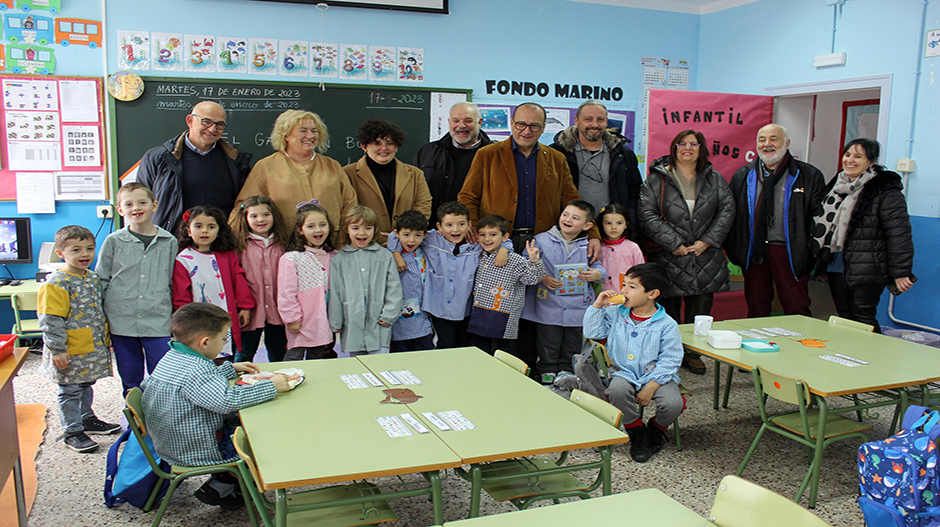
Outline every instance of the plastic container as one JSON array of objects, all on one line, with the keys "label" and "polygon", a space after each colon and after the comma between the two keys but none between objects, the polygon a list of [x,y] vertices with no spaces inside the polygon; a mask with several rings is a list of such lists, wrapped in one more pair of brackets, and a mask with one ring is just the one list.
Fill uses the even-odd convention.
[{"label": "plastic container", "polygon": [[0,361],[5,359],[12,354],[16,340],[16,336],[11,334],[6,335],[0,335]]},{"label": "plastic container", "polygon": [[765,352],[775,352],[779,351],[779,345],[762,339],[744,339],[742,342],[742,346],[745,350],[762,353]]},{"label": "plastic container", "polygon": [[707,340],[708,344],[717,349],[740,349],[742,342],[742,337],[733,331],[723,330],[713,330],[708,333]]}]

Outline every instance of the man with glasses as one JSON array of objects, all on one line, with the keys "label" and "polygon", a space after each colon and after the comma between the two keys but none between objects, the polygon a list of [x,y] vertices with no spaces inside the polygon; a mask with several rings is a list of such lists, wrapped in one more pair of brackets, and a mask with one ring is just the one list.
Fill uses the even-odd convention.
[{"label": "man with glasses", "polygon": [[580,105],[575,116],[575,124],[555,135],[552,147],[565,155],[574,183],[583,199],[592,204],[598,212],[611,203],[619,203],[627,208],[629,221],[635,226],[637,202],[642,179],[638,167],[637,157],[627,145],[629,140],[616,131],[608,129],[607,109],[600,101],[588,100]]},{"label": "man with glasses", "polygon": [[422,146],[414,157],[413,164],[422,170],[432,196],[432,219],[437,218],[437,208],[442,203],[457,200],[458,193],[462,187],[473,160],[478,150],[493,141],[481,130],[482,118],[478,107],[470,102],[459,102],[450,107],[449,132],[439,139]]},{"label": "man with glasses", "polygon": [[[529,102],[517,106],[512,117],[512,135],[509,139],[481,148],[475,157],[457,199],[470,209],[470,219],[473,224],[485,215],[494,214],[504,217],[509,223],[511,240],[517,253],[537,234],[546,231],[555,226],[562,211],[570,201],[582,198],[574,184],[565,157],[556,150],[540,146],[538,141],[544,129],[546,114],[544,108],[537,103]],[[598,229],[593,226],[589,232],[591,240],[588,252],[592,262],[601,256]]]},{"label": "man with glasses", "polygon": [[758,158],[737,170],[731,179],[731,190],[736,202],[734,222],[724,245],[729,261],[742,268],[745,285],[745,297],[748,307],[748,317],[766,317],[771,315],[771,304],[774,297],[774,285],[785,315],[798,314],[811,316],[808,288],[809,274],[815,262],[810,245],[813,239],[814,215],[825,194],[825,181],[820,171],[811,165],[793,158],[788,149],[790,143],[787,130],[778,124],[768,124],[759,130],[757,138]]},{"label": "man with glasses", "polygon": [[193,107],[191,112],[186,117],[187,131],[146,152],[140,162],[136,180],[148,186],[152,191],[159,206],[153,215],[155,224],[173,233],[184,211],[195,206],[210,206],[220,208],[227,217],[230,212],[250,170],[251,154],[241,152],[221,138],[226,126],[226,114],[221,105],[211,101],[203,101]]}]

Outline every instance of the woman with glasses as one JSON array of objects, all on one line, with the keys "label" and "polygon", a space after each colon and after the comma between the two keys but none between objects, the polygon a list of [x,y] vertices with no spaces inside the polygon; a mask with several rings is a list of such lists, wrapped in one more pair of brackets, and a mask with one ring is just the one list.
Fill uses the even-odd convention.
[{"label": "woman with glasses", "polygon": [[[664,292],[659,302],[673,319],[682,324],[682,303],[685,302],[685,323],[693,323],[695,315],[709,315],[715,292],[729,290],[729,273],[726,259],[720,245],[730,230],[734,217],[734,201],[728,184],[708,160],[708,151],[704,134],[694,130],[683,130],[672,140],[669,154],[653,161],[647,178],[640,191],[638,210],[638,229],[659,247],[647,253],[647,261],[659,263],[665,267],[670,278],[670,285]],[[706,368],[699,356],[687,353],[682,364],[695,374],[705,374]]]},{"label": "woman with glasses", "polygon": [[257,162],[251,172],[237,199],[236,208],[249,196],[262,195],[268,196],[274,201],[286,225],[293,225],[297,204],[316,198],[327,211],[329,221],[333,229],[333,240],[338,239],[339,227],[346,211],[358,204],[356,192],[339,163],[323,154],[327,149],[329,136],[326,126],[317,114],[300,110],[287,110],[277,118],[270,139],[271,145],[277,152]]},{"label": "woman with glasses", "polygon": [[409,210],[416,210],[429,219],[431,211],[432,198],[422,170],[396,159],[395,154],[406,139],[405,132],[397,125],[384,119],[369,119],[362,123],[358,131],[358,141],[364,152],[363,157],[355,163],[343,167],[357,193],[359,204],[370,208],[377,213],[379,220],[376,240],[384,246],[398,215]]}]

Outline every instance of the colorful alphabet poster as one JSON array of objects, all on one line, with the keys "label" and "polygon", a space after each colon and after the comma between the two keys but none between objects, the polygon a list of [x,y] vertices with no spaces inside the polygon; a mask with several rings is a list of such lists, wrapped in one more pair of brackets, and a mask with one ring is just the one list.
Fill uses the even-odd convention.
[{"label": "colorful alphabet poster", "polygon": [[249,38],[248,72],[251,74],[257,74],[276,75],[278,71],[278,39]]},{"label": "colorful alphabet poster", "polygon": [[369,46],[369,76],[370,80],[385,81],[394,81],[396,77],[396,48],[385,46]]},{"label": "colorful alphabet poster", "polygon": [[150,35],[148,31],[117,30],[117,43],[118,69],[141,70],[147,70],[151,68],[150,61]]},{"label": "colorful alphabet poster", "polygon": [[418,48],[398,47],[398,80],[405,82],[424,82],[424,53],[423,48]]},{"label": "colorful alphabet poster", "polygon": [[365,80],[367,77],[367,68],[366,66],[368,50],[366,45],[348,44],[340,44],[340,78],[348,79]]},{"label": "colorful alphabet poster", "polygon": [[287,40],[280,40],[280,75],[301,76],[305,77],[309,75],[309,49],[307,41]]},{"label": "colorful alphabet poster", "polygon": [[328,43],[310,42],[311,72],[312,76],[327,78],[336,78],[338,75],[338,61],[339,51],[336,44]]},{"label": "colorful alphabet poster", "polygon": [[185,47],[184,58],[185,70],[189,72],[216,72],[215,61],[216,57],[215,52],[215,43],[216,37],[212,35],[199,35],[187,34],[184,38]]},{"label": "colorful alphabet poster", "polygon": [[162,71],[183,71],[183,66],[182,58],[183,50],[183,38],[182,34],[176,33],[161,33],[155,32],[150,34],[151,40],[151,56],[154,57],[152,69]]},{"label": "colorful alphabet poster", "polygon": [[217,62],[217,71],[221,72],[240,73],[247,73],[248,46],[248,37],[228,37],[220,36],[216,38]]}]

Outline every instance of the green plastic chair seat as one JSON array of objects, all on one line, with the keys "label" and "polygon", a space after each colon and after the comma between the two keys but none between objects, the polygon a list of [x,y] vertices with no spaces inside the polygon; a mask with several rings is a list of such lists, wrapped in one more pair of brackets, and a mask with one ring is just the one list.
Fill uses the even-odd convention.
[{"label": "green plastic chair seat", "polygon": [[[315,525],[319,527],[349,527],[396,521],[398,517],[386,501],[380,498],[369,505],[359,504],[352,504],[307,511],[292,512],[287,517],[287,526],[291,527]],[[382,496],[380,490],[372,483],[362,482],[361,483],[330,487],[304,492],[289,494],[287,499],[289,507],[294,508],[306,505],[329,502],[364,495]]]},{"label": "green plastic chair seat", "polygon": [[[487,464],[482,470],[483,480],[482,489],[497,501],[505,501],[545,494],[564,493],[586,491],[589,486],[569,473],[551,474],[540,474],[541,471],[559,468],[559,465],[551,460],[538,458],[522,458]],[[510,480],[487,481],[496,476],[516,476]]]},{"label": "green plastic chair seat", "polygon": [[[205,469],[208,467],[202,466],[198,466],[194,467],[184,466],[171,465],[171,473],[175,475],[181,475],[187,473]],[[229,467],[236,468],[237,464],[234,461],[230,463],[226,463],[215,465],[211,465],[211,467]]]},{"label": "green plastic chair seat", "polygon": [[828,527],[827,523],[816,516],[812,512],[776,493],[742,478],[729,475],[722,480],[716,493],[714,504],[708,516],[709,520],[719,527]]},{"label": "green plastic chair seat", "polygon": [[[854,420],[849,419],[837,414],[827,414],[825,430],[826,430],[825,439],[828,439],[848,434],[856,433],[873,429],[871,427]],[[794,413],[778,415],[773,417],[771,421],[775,424],[797,434],[802,434],[802,421],[799,411]],[[819,414],[818,410],[807,410],[807,418],[810,423],[809,434],[812,439],[816,440],[819,420]]]}]

